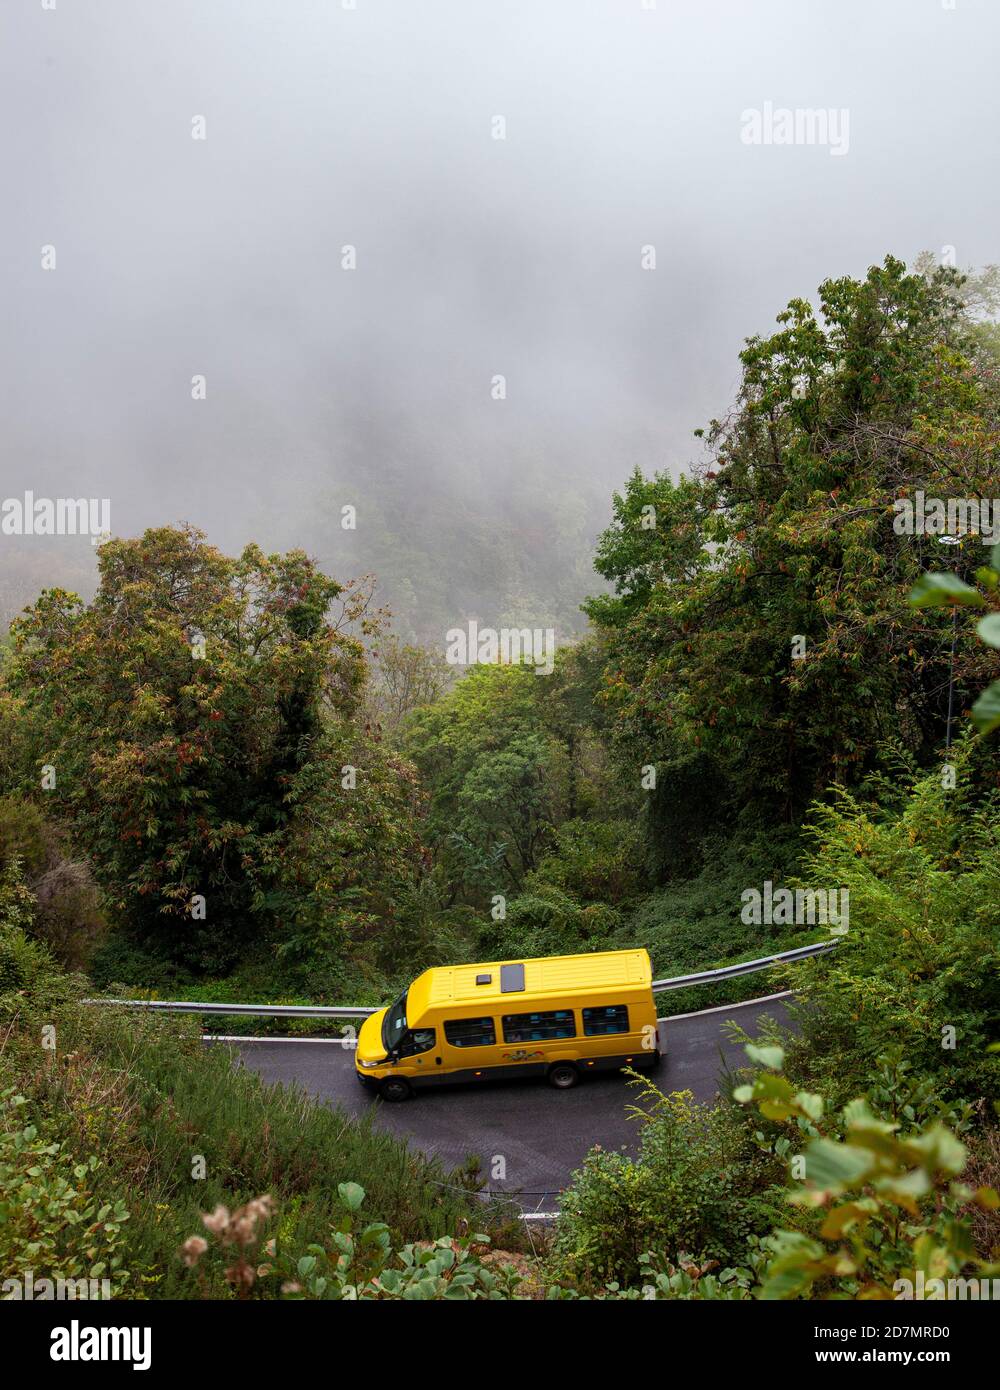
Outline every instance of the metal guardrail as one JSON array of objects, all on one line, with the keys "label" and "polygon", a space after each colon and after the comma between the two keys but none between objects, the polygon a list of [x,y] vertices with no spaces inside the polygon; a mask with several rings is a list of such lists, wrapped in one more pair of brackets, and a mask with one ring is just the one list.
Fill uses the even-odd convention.
[{"label": "metal guardrail", "polygon": [[[155,1011],[209,1015],[239,1015],[298,1018],[365,1018],[378,1010],[374,1007],[335,1006],[261,1005],[255,1004],[121,999],[90,999],[82,1001],[87,1004],[143,1008]],[[837,947],[839,941],[832,939],[749,961],[683,976],[652,981],[652,991],[656,993],[729,979],[769,968],[775,964],[788,963],[827,953]]]},{"label": "metal guardrail", "polygon": [[165,1012],[228,1015],[240,1015],[299,1018],[365,1018],[377,1011],[377,1007],[269,1005],[188,1001],[170,1001],[104,998],[83,1000],[83,1004],[129,1006]]},{"label": "metal guardrail", "polygon": [[652,990],[656,993],[734,978],[768,968],[775,964],[796,961],[827,953],[837,947],[838,939],[830,939],[763,958],[684,976],[653,981]]}]

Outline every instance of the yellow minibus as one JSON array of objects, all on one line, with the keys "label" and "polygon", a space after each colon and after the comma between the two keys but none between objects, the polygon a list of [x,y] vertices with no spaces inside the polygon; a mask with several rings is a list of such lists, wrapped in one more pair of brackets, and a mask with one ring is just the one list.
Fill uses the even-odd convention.
[{"label": "yellow minibus", "polygon": [[432,968],[419,975],[395,1003],[368,1016],[359,1032],[356,1055],[358,1081],[390,1101],[404,1100],[422,1086],[523,1076],[544,1076],[554,1088],[569,1088],[587,1073],[630,1066],[653,1068],[659,1061],[660,1051],[649,954],[642,949]]}]

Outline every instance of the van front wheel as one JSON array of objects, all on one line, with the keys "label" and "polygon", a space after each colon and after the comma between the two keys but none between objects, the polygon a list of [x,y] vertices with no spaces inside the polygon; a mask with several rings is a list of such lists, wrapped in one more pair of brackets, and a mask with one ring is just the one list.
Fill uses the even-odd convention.
[{"label": "van front wheel", "polygon": [[550,1067],[547,1076],[548,1083],[557,1089],[567,1089],[576,1085],[579,1079],[579,1074],[576,1067],[570,1063],[558,1063]]},{"label": "van front wheel", "polygon": [[409,1084],[405,1079],[394,1077],[388,1079],[382,1083],[380,1090],[381,1097],[389,1102],[400,1102],[409,1099],[413,1093]]}]

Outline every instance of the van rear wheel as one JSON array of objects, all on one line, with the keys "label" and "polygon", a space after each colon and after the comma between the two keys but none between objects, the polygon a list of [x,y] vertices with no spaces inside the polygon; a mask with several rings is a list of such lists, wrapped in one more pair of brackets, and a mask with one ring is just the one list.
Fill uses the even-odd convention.
[{"label": "van rear wheel", "polygon": [[390,1102],[400,1102],[409,1099],[413,1093],[409,1084],[404,1078],[393,1077],[383,1082],[380,1089],[380,1093],[383,1099]]},{"label": "van rear wheel", "polygon": [[547,1076],[548,1083],[557,1089],[567,1089],[577,1084],[579,1077],[578,1069],[571,1063],[557,1063],[550,1067]]}]

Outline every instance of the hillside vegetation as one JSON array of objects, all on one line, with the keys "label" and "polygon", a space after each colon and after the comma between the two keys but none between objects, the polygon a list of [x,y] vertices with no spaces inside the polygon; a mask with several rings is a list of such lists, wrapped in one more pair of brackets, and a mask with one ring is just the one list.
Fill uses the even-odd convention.
[{"label": "hillside vegetation", "polygon": [[[951,270],[908,270],[891,256],[861,279],[833,279],[780,314],[776,333],[745,344],[737,401],[703,432],[706,462],[682,476],[627,477],[593,561],[605,588],[586,604],[587,630],[556,653],[550,675],[521,662],[454,667],[397,634],[366,583],[328,576],[306,552],[222,554],[196,527],[162,527],[102,545],[94,597],[44,589],[13,623],[0,651],[0,1173],[0,1263],[72,1274],[99,1269],[124,1296],[521,1297],[890,1297],[895,1278],[989,1270],[997,1259],[1000,936],[1000,552],[978,534],[912,534],[898,524],[900,498],[1000,495],[1000,388],[995,336],[979,319],[983,298]],[[850,895],[839,949],[772,980],[797,989],[796,1033],[749,1042],[747,1076],[730,1078],[716,1107],[638,1086],[637,1156],[594,1152],[567,1191],[552,1248],[514,1269],[515,1227],[490,1231],[509,1255],[488,1253],[474,1173],[449,1175],[385,1137],[295,1093],[270,1089],[199,1044],[196,1025],[115,1017],[79,1003],[93,989],[198,999],[384,1003],[427,965],[645,945],[660,976],[686,973],[824,938],[831,923],[749,915],[747,897],[767,884]],[[669,997],[678,1011],[754,996],[759,978]],[[806,1147],[812,1181],[800,1182],[793,1160]]]}]

